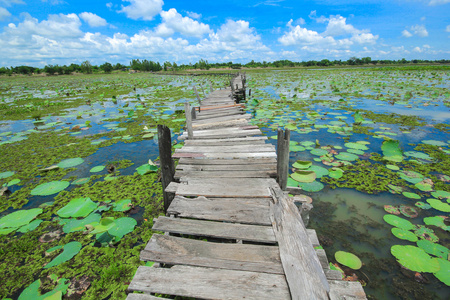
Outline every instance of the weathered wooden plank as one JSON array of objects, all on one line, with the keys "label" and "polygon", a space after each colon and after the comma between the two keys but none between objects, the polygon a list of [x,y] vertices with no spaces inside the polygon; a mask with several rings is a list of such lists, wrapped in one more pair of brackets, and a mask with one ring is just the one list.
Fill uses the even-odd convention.
[{"label": "weathered wooden plank", "polygon": [[198,197],[194,199],[190,199],[180,196],[176,196],[168,210],[168,214],[186,218],[193,218],[205,220],[220,221],[224,221],[237,223],[261,225],[271,225],[270,214],[266,206],[261,205],[259,201],[255,202],[256,199],[239,199],[234,198],[230,199],[211,199],[204,197]]},{"label": "weathered wooden plank", "polygon": [[231,164],[235,165],[240,164],[244,165],[257,164],[265,163],[270,164],[275,164],[276,166],[276,159],[274,158],[257,158],[259,159],[251,158],[228,159],[205,159],[185,158],[180,158],[179,163],[180,164],[184,164],[207,165],[224,165]]},{"label": "weathered wooden plank", "polygon": [[278,242],[282,263],[291,294],[292,299],[328,299],[328,295],[329,287],[327,279],[323,271],[317,256],[315,250],[309,240],[308,235],[304,226],[297,208],[287,197],[281,190],[278,185],[274,185],[272,189],[276,203],[271,205],[272,212],[271,216],[274,232]]},{"label": "weathered wooden plank", "polygon": [[175,193],[180,185],[180,183],[172,182],[170,182],[169,185],[164,188],[164,192],[169,193]]},{"label": "weathered wooden plank", "polygon": [[[196,130],[194,131],[194,135],[199,136],[209,135],[213,135],[223,133],[234,133],[244,131],[248,131],[256,129],[260,129],[256,126],[246,126],[242,127],[232,127],[221,129],[216,129],[200,130]],[[186,132],[182,133],[185,134],[185,133]]]},{"label": "weathered wooden plank", "polygon": [[[161,182],[164,190],[174,179],[175,168],[171,153],[171,135],[170,130],[167,126],[163,125],[158,125],[158,134],[159,148],[161,167]],[[164,201],[164,211],[166,212],[174,196],[166,191],[163,193]]]},{"label": "weathered wooden plank", "polygon": [[[242,130],[234,132],[224,132],[220,133],[220,132],[216,133],[197,135],[194,130],[194,138],[197,139],[201,139],[222,138],[226,138],[245,137],[257,135],[261,135],[262,134],[260,130],[258,129],[254,129],[252,130]],[[187,139],[187,135],[184,134],[178,137],[179,140],[183,140]]]},{"label": "weathered wooden plank", "polygon": [[309,239],[311,243],[314,247],[320,245],[316,232],[314,229],[306,229],[307,234]]},{"label": "weathered wooden plank", "polygon": [[186,145],[179,149],[175,150],[176,153],[181,152],[200,152],[198,153],[215,152],[222,153],[227,152],[238,153],[249,152],[249,153],[253,152],[257,153],[258,152],[271,152],[275,153],[275,146],[268,144],[262,145],[234,145],[230,146],[226,145],[218,146],[188,146]]},{"label": "weathered wooden plank", "polygon": [[326,253],[324,249],[315,249],[316,254],[318,258],[323,269],[328,269],[329,267],[329,263],[327,258]]},{"label": "weathered wooden plank", "polygon": [[[275,179],[269,178],[249,178],[244,181],[241,179],[226,178],[222,179],[208,178],[204,178],[200,179],[196,178],[187,178],[186,181],[190,185],[200,185],[202,184],[213,185],[215,184],[219,186],[236,187],[241,188],[239,187],[244,187],[249,188],[253,187],[261,189],[267,189],[276,183]],[[272,195],[270,192],[270,196]]]},{"label": "weathered wooden plank", "polygon": [[173,158],[190,157],[196,157],[204,159],[223,159],[230,160],[228,159],[251,158],[276,158],[276,152],[246,152],[238,153],[228,152],[224,153],[220,152],[214,153],[215,152],[194,153],[190,152],[182,153],[178,152],[173,154]]},{"label": "weathered wooden plank", "polygon": [[236,115],[220,117],[213,120],[193,120],[194,127],[196,125],[212,123],[219,123],[224,121],[239,120],[246,120],[251,119],[251,115],[247,114],[242,114],[244,115]]},{"label": "weathered wooden plank", "polygon": [[191,140],[187,140],[183,143],[187,146],[202,145],[227,145],[229,144],[238,145],[242,144],[253,145],[258,142],[263,143],[268,139],[266,136],[252,136],[250,137],[226,138],[226,139],[213,139]]},{"label": "weathered wooden plank", "polygon": [[131,293],[127,296],[126,300],[160,300],[169,299],[167,298],[163,298],[154,296],[147,294],[143,294]]},{"label": "weathered wooden plank", "polygon": [[239,170],[232,170],[210,171],[196,171],[190,170],[188,171],[176,170],[174,177],[176,179],[180,179],[184,177],[193,177],[216,178],[266,178],[270,177],[275,178],[277,173],[276,170],[255,171]]},{"label": "weathered wooden plank", "polygon": [[193,129],[196,130],[214,129],[218,128],[222,128],[240,126],[244,126],[248,125],[248,121],[245,119],[236,119],[238,120],[233,120],[218,122],[214,122],[201,124],[197,124],[193,125]]},{"label": "weathered wooden plank", "polygon": [[224,243],[216,243],[165,235],[153,234],[150,241],[140,255],[140,259],[146,261],[151,261],[168,264],[175,264],[235,270],[249,271],[278,274],[284,274],[281,264],[278,252],[278,247],[274,246],[269,246],[246,244]]},{"label": "weathered wooden plank", "polygon": [[[177,187],[176,195],[185,196],[194,196],[217,197],[270,197],[270,190],[266,187],[239,185],[241,186],[235,186],[221,185],[216,183],[212,184],[211,183],[207,184],[192,184],[186,185],[182,184]],[[227,179],[229,178],[221,178],[221,180]]]},{"label": "weathered wooden plank", "polygon": [[342,280],[342,274],[341,272],[337,270],[327,269],[323,269],[323,270],[328,281],[333,280]]},{"label": "weathered wooden plank", "polygon": [[180,163],[176,166],[176,170],[193,171],[269,171],[276,172],[276,166],[274,163],[270,164],[234,164],[212,165],[203,165],[181,164]]},{"label": "weathered wooden plank", "polygon": [[205,299],[254,299],[258,300],[263,299],[291,299],[284,275],[253,272],[185,266],[175,266],[171,268],[153,268],[140,266],[137,271],[128,289],[131,291],[140,291]]},{"label": "weathered wooden plank", "polygon": [[179,218],[170,218],[161,216],[155,220],[153,225],[152,230],[182,234],[217,238],[230,239],[236,239],[246,241],[266,243],[277,243],[271,226],[250,225],[209,221],[189,219]]},{"label": "weathered wooden plank", "polygon": [[367,299],[364,290],[359,282],[346,281],[338,280],[329,280],[330,289],[329,298],[331,300],[340,300],[344,299],[361,300]]}]

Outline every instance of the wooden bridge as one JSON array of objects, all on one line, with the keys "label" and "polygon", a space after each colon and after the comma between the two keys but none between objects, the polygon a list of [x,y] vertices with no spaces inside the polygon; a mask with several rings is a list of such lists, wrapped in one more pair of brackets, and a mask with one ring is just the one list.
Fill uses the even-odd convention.
[{"label": "wooden bridge", "polygon": [[[282,180],[287,176],[287,167],[280,167],[274,145],[266,143],[267,137],[263,136],[258,127],[248,125],[249,115],[232,99],[232,90],[228,88],[211,92],[207,98],[202,100],[199,108],[192,109],[186,104],[187,130],[179,138],[186,141],[181,149],[176,149],[173,157],[180,159],[176,168],[172,165],[170,132],[167,128],[159,127],[160,155],[165,195],[166,216],[154,220],[153,230],[164,232],[164,234],[154,234],[140,256],[141,260],[156,262],[152,267],[140,266],[129,286],[128,300],[169,299],[177,296],[207,299],[365,299],[365,294],[359,282],[342,281],[340,271],[330,270],[324,249],[314,249],[319,244],[315,231],[304,227],[298,208],[282,189],[275,179]],[[289,158],[287,141],[287,150],[278,149],[278,158],[286,162],[286,150]],[[279,145],[286,143],[284,132],[279,133]],[[232,84],[238,84],[238,90],[244,82],[238,78]]]}]

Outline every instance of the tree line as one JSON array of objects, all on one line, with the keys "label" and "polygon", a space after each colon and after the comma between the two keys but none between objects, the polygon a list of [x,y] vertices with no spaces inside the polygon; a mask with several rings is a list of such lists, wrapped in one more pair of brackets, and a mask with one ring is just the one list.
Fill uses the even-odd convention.
[{"label": "tree line", "polygon": [[416,59],[410,60],[403,58],[400,60],[372,60],[370,56],[361,58],[352,57],[347,60],[333,60],[323,59],[319,61],[313,60],[299,62],[295,62],[288,60],[279,60],[271,62],[256,62],[253,60],[245,64],[231,62],[211,63],[206,60],[200,59],[197,63],[181,64],[173,63],[167,61],[163,63],[148,60],[132,59],[129,65],[124,65],[120,63],[113,64],[106,62],[98,66],[92,65],[89,61],[85,61],[80,64],[73,63],[69,65],[47,65],[43,68],[39,68],[25,65],[13,67],[0,67],[0,75],[6,75],[21,74],[25,75],[40,74],[44,73],[48,75],[69,75],[75,73],[82,73],[86,74],[99,73],[110,73],[118,70],[125,71],[160,72],[160,71],[171,72],[195,69],[208,70],[212,68],[221,69],[262,68],[306,67],[312,67],[316,66],[321,67],[340,66],[385,65],[408,64],[449,64],[450,60],[443,59],[439,60],[420,60]]}]

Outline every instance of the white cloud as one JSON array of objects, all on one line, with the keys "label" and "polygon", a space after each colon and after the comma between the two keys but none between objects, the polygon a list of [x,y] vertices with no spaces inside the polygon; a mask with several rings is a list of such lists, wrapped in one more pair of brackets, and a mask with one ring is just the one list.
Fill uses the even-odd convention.
[{"label": "white cloud", "polygon": [[162,18],[162,22],[156,29],[156,33],[160,36],[167,37],[172,35],[176,32],[180,33],[185,36],[200,37],[206,34],[211,32],[210,26],[205,24],[194,20],[188,17],[184,17],[180,14],[173,8],[168,11],[162,11],[160,14]]},{"label": "white cloud", "polygon": [[431,0],[429,3],[430,6],[433,6],[446,4],[450,3],[450,0]]},{"label": "white cloud", "polygon": [[110,9],[113,7],[113,3],[109,2],[107,4],[106,2],[106,7]]},{"label": "white cloud", "polygon": [[407,30],[406,29],[402,31],[402,34],[403,36],[408,38],[413,36],[413,34],[412,34]]},{"label": "white cloud", "polygon": [[311,19],[315,20],[318,23],[324,23],[329,19],[324,16],[317,17],[317,12],[314,10],[313,12],[312,10],[308,17]]},{"label": "white cloud", "polygon": [[[328,23],[324,32],[320,33],[316,31],[310,30],[299,25],[295,26],[292,25],[293,21],[291,20],[287,23],[288,31],[277,40],[284,46],[303,46],[306,51],[328,51],[345,48],[346,49],[356,44],[367,45],[374,45],[379,36],[378,35],[374,35],[367,30],[361,30],[357,29],[352,25],[346,23],[346,18],[339,16],[332,16],[326,19]],[[344,38],[336,39],[337,36],[347,36]],[[311,14],[315,17],[315,11]]]},{"label": "white cloud", "polygon": [[15,4],[24,4],[26,3],[22,0],[0,0],[0,3],[2,3],[6,6],[8,7]]},{"label": "white cloud", "polygon": [[6,9],[2,7],[0,7],[0,21],[3,21],[7,19],[11,16],[11,13]]},{"label": "white cloud", "polygon": [[296,25],[304,25],[306,23],[304,19],[302,18],[300,18],[294,21],[295,26]]},{"label": "white cloud", "polygon": [[423,50],[419,47],[415,47],[412,51],[414,52],[421,53],[422,51]]},{"label": "white cloud", "polygon": [[195,19],[200,19],[202,16],[202,14],[200,14],[193,12],[187,11],[186,13],[190,18]]},{"label": "white cloud", "polygon": [[162,11],[162,5],[164,4],[163,0],[121,0],[126,2],[130,2],[130,5],[126,6],[122,5],[122,9],[118,11],[126,14],[128,18],[135,19],[141,19],[149,21],[155,16]]},{"label": "white cloud", "polygon": [[411,32],[412,30],[414,34],[419,36],[420,37],[426,37],[428,36],[428,32],[425,27],[424,25],[416,25],[411,27]]},{"label": "white cloud", "polygon": [[445,30],[446,32],[450,32],[450,25],[447,25]]},{"label": "white cloud", "polygon": [[95,14],[88,12],[84,12],[78,15],[84,21],[89,24],[90,27],[98,27],[105,26],[107,25],[107,21],[99,16]]}]

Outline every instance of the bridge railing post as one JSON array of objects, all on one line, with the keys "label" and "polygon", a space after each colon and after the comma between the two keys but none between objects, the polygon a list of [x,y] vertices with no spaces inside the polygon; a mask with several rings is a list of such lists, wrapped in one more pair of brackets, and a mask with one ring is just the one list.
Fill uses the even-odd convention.
[{"label": "bridge railing post", "polygon": [[277,181],[283,191],[285,191],[287,186],[288,173],[289,161],[289,151],[290,133],[290,129],[286,129],[284,132],[282,128],[278,128],[277,152]]},{"label": "bridge railing post", "polygon": [[201,104],[201,99],[198,93],[196,86],[194,84],[193,89],[196,95],[197,99],[199,103],[200,106]]},{"label": "bridge railing post", "polygon": [[192,118],[192,113],[191,111],[189,102],[186,101],[184,105],[185,109],[186,124],[186,128],[188,133],[188,139],[193,139],[193,135]]},{"label": "bridge railing post", "polygon": [[161,180],[163,189],[164,207],[165,214],[175,195],[172,193],[165,192],[166,187],[174,180],[174,176],[175,170],[174,162],[172,158],[171,139],[171,134],[170,130],[167,126],[163,125],[157,125],[158,131],[159,152],[161,173]]}]

